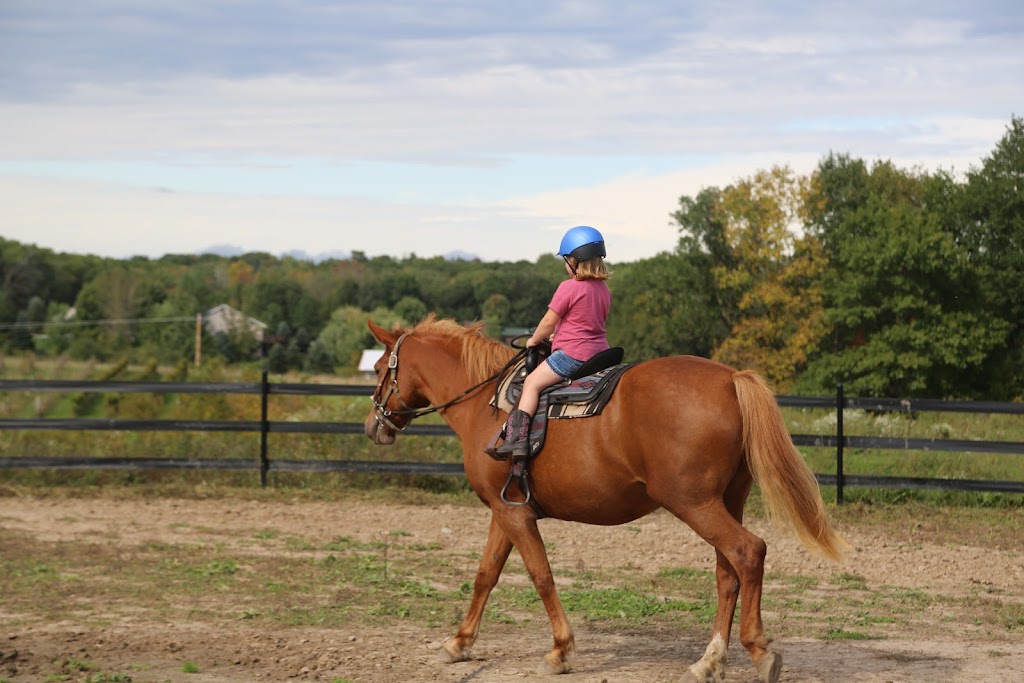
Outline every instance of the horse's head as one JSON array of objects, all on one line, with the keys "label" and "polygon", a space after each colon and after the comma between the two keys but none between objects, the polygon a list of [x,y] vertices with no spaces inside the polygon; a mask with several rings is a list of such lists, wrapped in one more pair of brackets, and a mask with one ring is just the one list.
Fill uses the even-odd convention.
[{"label": "horse's head", "polygon": [[447,410],[465,401],[482,396],[481,390],[498,379],[514,353],[510,347],[481,335],[482,323],[464,327],[451,320],[436,320],[432,314],[410,330],[389,331],[368,320],[368,326],[374,337],[385,346],[385,352],[375,365],[378,381],[373,396],[373,406],[364,425],[365,434],[376,443],[383,445],[394,443],[396,432],[404,430],[415,417],[435,412],[447,415]]},{"label": "horse's head", "polygon": [[377,325],[370,319],[368,326],[374,337],[386,347],[384,353],[374,366],[378,382],[372,397],[373,406],[364,424],[365,434],[378,445],[394,444],[396,432],[404,430],[408,425],[430,402],[420,392],[418,374],[408,363],[399,371],[399,352],[409,333],[391,332]]}]

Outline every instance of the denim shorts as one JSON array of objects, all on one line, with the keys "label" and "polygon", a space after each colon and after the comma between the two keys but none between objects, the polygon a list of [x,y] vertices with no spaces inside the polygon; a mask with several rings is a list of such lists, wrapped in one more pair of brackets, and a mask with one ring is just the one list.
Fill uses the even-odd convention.
[{"label": "denim shorts", "polygon": [[584,363],[567,355],[563,351],[559,350],[554,352],[545,360],[549,367],[558,375],[564,379],[566,379],[573,375]]}]

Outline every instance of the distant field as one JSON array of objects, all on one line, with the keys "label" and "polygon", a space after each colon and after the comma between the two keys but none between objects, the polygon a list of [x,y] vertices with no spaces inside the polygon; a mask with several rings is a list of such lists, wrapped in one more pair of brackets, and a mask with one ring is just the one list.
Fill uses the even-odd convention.
[{"label": "distant field", "polygon": [[[974,452],[899,450],[848,448],[844,452],[844,474],[851,475],[1018,481],[1024,481],[1024,455],[1010,455]],[[844,432],[845,436],[1024,442],[1024,416],[1017,415],[933,412],[899,413],[871,413],[861,410],[845,410],[844,415]],[[969,502],[993,505],[1024,502],[1022,496],[924,491],[889,491],[872,492],[871,497],[895,501],[909,497],[944,502]],[[783,412],[791,432],[795,434],[835,434],[836,413],[830,410],[785,408]],[[835,474],[835,449],[801,447],[806,460],[816,473]],[[844,497],[854,500],[864,496],[866,492],[850,489]]]}]

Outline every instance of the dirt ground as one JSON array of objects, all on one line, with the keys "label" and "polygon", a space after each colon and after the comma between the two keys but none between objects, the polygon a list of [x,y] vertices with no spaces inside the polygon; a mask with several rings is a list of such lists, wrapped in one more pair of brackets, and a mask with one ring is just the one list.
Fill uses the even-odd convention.
[{"label": "dirt ground", "polygon": [[[442,664],[436,654],[448,631],[415,624],[394,628],[274,628],[232,618],[214,622],[165,620],[143,611],[104,622],[59,621],[40,624],[15,620],[0,594],[0,681],[90,681],[86,673],[70,671],[61,679],[45,667],[61,659],[88,660],[110,671],[135,671],[132,681],[166,682],[335,681],[370,683],[417,681],[508,683],[537,677],[538,664],[552,641],[545,623],[529,629],[485,621],[471,662]],[[439,548],[461,567],[484,546],[488,510],[444,505],[416,506],[366,502],[326,503],[163,499],[127,500],[0,498],[0,534],[16,533],[50,545],[83,540],[126,548],[155,543],[230,542],[232,530],[241,538],[260,529],[329,540],[343,534],[370,542],[399,528],[416,541]],[[773,646],[784,658],[783,680],[795,683],[850,681],[869,683],[923,682],[1024,683],[1024,630],[974,624],[953,614],[940,621],[893,625],[893,637],[869,640],[778,639]],[[979,538],[963,538],[955,544],[926,533],[942,520],[924,520],[922,526],[894,532],[872,526],[839,528],[856,550],[841,567],[809,555],[797,542],[759,521],[748,525],[769,543],[768,575],[831,578],[839,571],[862,577],[868,585],[901,587],[971,600],[981,585],[1004,601],[1024,602],[1024,563],[1020,547],[989,547]],[[554,568],[630,566],[651,574],[666,565],[713,569],[713,552],[686,527],[664,513],[655,513],[626,529],[583,526],[545,519],[541,524]],[[664,628],[611,632],[576,623],[576,670],[560,680],[581,683],[649,683],[674,681],[703,654],[708,638],[682,637]],[[756,681],[750,662],[735,636],[730,648],[729,681]],[[182,660],[206,663],[200,673],[183,673]],[[765,614],[768,631],[784,614]]]}]

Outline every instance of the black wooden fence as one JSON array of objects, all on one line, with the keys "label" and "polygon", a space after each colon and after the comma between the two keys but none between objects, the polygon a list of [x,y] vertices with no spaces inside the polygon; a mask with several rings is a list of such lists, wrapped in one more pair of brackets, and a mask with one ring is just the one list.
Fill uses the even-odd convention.
[{"label": "black wooden fence", "polygon": [[[369,396],[373,388],[366,385],[271,383],[265,371],[259,383],[223,383],[49,380],[0,380],[0,392],[61,392],[179,394],[188,393],[260,395],[260,416],[253,420],[96,419],[37,418],[0,418],[0,430],[107,430],[130,431],[256,432],[260,434],[258,459],[225,458],[65,457],[0,454],[0,468],[103,469],[173,469],[258,470],[261,484],[266,487],[268,471],[400,473],[404,474],[463,475],[461,463],[332,460],[334,461],[269,459],[268,434],[363,434],[362,423],[275,421],[268,420],[268,398],[273,395],[338,396]],[[779,406],[836,409],[836,433],[827,435],[792,434],[793,443],[798,446],[835,449],[836,474],[815,474],[820,484],[837,487],[837,503],[843,503],[844,487],[927,489],[1010,493],[1024,493],[1024,481],[943,479],[846,475],[843,470],[844,450],[850,448],[939,451],[1024,455],[1024,443],[965,440],[855,436],[844,436],[843,415],[846,408],[885,412],[947,412],[1024,415],[1024,404],[1013,403],[857,398],[845,398],[841,384],[835,397],[777,396]],[[428,436],[450,436],[454,433],[445,425],[411,425],[406,434]]]}]

